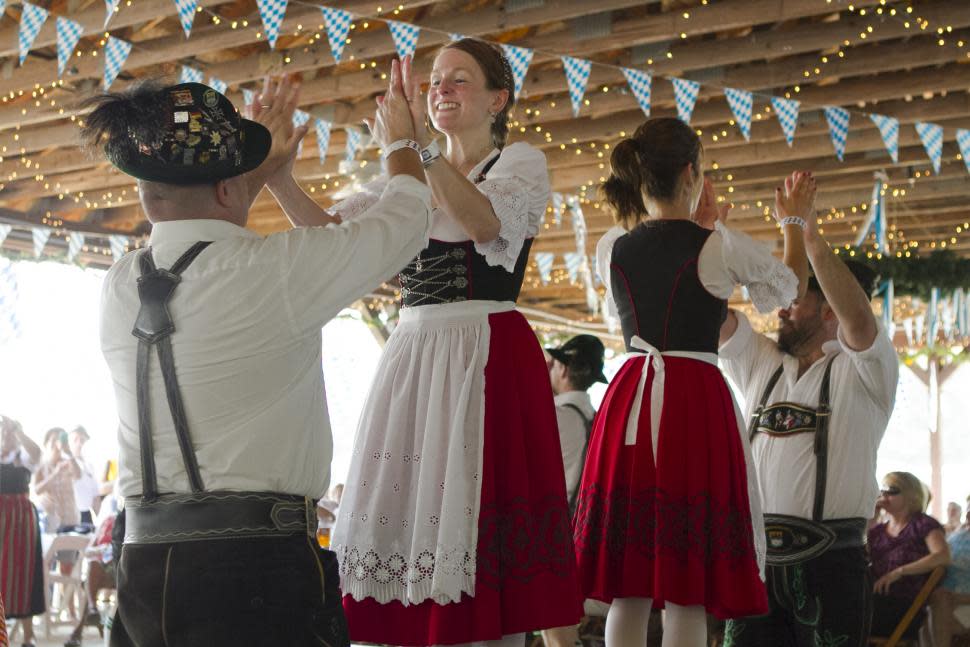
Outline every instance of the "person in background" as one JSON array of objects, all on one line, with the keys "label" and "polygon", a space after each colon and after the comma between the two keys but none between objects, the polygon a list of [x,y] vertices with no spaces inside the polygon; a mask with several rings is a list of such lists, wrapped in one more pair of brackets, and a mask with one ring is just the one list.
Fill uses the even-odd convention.
[{"label": "person in background", "polygon": [[934,647],[950,647],[952,638],[956,634],[966,632],[970,627],[970,507],[969,505],[962,524],[948,536],[947,541],[950,550],[951,562],[947,569],[946,576],[942,583],[931,595],[929,600],[930,620]]},{"label": "person in background", "polygon": [[97,471],[91,458],[87,443],[91,437],[83,426],[78,425],[68,435],[71,454],[80,472],[80,477],[73,482],[75,500],[80,516],[80,523],[94,528],[94,518],[97,514],[100,501],[100,489],[99,482],[95,475]]},{"label": "person in background", "polygon": [[[942,527],[938,521],[924,512],[931,496],[921,481],[909,472],[891,472],[884,477],[877,506],[885,512],[885,519],[868,530],[868,541],[874,590],[871,632],[872,636],[889,636],[911,605],[933,569],[950,563],[950,552]],[[924,614],[919,614],[910,625],[903,637],[915,638],[924,620]]]},{"label": "person in background", "polygon": [[44,439],[45,453],[34,475],[34,491],[41,509],[45,515],[45,533],[53,534],[63,527],[71,527],[80,523],[80,515],[75,499],[74,484],[81,476],[81,470],[71,453],[67,441],[67,434],[64,429],[57,427],[47,430]]},{"label": "person in background", "polygon": [[[595,382],[608,383],[603,373],[605,348],[602,342],[593,335],[584,334],[573,337],[558,348],[546,348],[550,380],[553,391],[566,483],[566,491],[571,512],[575,509],[576,495],[585,460],[587,447],[594,417],[596,413],[587,391]],[[542,630],[542,637],[547,647],[572,647],[578,639],[578,626],[569,626]],[[588,601],[584,606],[597,608],[601,615],[605,615],[602,605],[594,601]]]},{"label": "person in background", "polygon": [[0,598],[2,598],[7,620],[19,619],[23,632],[23,645],[32,645],[34,640],[32,617],[43,613],[46,608],[40,528],[37,510],[28,497],[32,469],[41,461],[41,448],[27,436],[18,422],[0,415],[0,530]]},{"label": "person in background", "polygon": [[948,536],[961,529],[963,525],[962,514],[962,507],[957,503],[952,501],[947,504],[947,520],[943,525],[945,533]]}]

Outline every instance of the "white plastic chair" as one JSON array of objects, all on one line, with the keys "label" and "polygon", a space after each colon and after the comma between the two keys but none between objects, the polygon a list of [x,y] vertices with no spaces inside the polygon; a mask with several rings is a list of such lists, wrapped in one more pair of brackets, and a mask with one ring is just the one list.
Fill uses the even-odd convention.
[{"label": "white plastic chair", "polygon": [[[85,551],[91,542],[92,535],[56,535],[44,555],[44,567],[46,610],[44,615],[45,637],[50,639],[52,627],[66,625],[73,627],[80,621],[79,615],[83,612],[86,593],[84,589],[82,573]],[[63,575],[54,570],[58,551],[75,551],[77,556],[70,575]],[[74,602],[73,613],[70,604],[72,598]]]}]

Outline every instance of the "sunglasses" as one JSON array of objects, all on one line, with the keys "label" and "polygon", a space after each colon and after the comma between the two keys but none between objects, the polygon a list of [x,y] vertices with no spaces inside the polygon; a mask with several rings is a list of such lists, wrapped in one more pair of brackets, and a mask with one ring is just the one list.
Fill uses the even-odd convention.
[{"label": "sunglasses", "polygon": [[900,494],[901,491],[898,487],[892,486],[891,487],[883,488],[879,492],[884,496],[895,496]]}]

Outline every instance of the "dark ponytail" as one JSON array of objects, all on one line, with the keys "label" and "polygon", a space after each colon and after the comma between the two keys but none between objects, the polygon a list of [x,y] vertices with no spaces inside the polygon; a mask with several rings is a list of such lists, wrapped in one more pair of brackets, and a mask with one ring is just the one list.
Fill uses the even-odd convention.
[{"label": "dark ponytail", "polygon": [[615,221],[626,229],[631,229],[647,214],[642,196],[667,201],[674,199],[678,186],[679,177],[685,166],[691,164],[697,173],[701,143],[699,137],[685,122],[675,118],[649,119],[640,126],[631,138],[624,139],[615,147],[611,156],[612,173],[601,188],[607,203],[613,208]]}]

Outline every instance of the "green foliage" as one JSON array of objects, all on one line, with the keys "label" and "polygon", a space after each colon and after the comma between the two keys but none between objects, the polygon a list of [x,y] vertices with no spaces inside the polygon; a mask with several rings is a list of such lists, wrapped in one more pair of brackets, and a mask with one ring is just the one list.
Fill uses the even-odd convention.
[{"label": "green foliage", "polygon": [[[869,258],[864,251],[858,249],[852,258],[868,265],[878,273],[881,282],[892,279],[894,283],[894,292],[896,296],[911,296],[928,299],[933,288],[939,288],[944,296],[958,288],[970,289],[970,258],[964,258],[949,250],[939,250],[927,255],[917,255],[898,257],[893,254]],[[840,256],[846,257],[846,251],[841,249]]]}]

